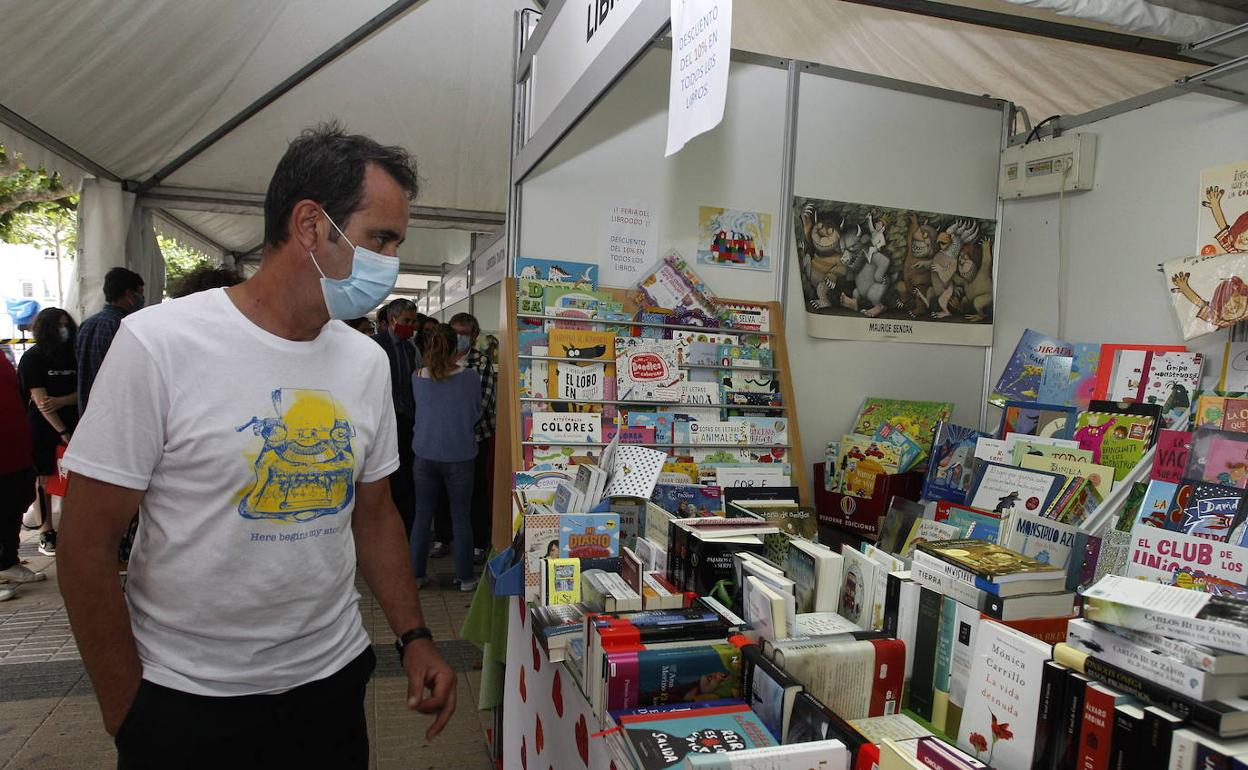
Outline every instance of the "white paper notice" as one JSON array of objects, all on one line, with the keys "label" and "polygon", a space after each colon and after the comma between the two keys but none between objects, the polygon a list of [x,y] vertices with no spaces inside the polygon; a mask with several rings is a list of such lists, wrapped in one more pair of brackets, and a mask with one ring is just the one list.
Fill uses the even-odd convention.
[{"label": "white paper notice", "polygon": [[692,138],[717,126],[723,117],[728,81],[731,45],[732,0],[671,0],[672,51],[666,157],[676,153]]},{"label": "white paper notice", "polygon": [[607,218],[603,258],[601,264],[604,269],[601,279],[602,286],[633,288],[650,273],[657,256],[657,223],[650,205],[639,203],[628,203],[610,207]]}]

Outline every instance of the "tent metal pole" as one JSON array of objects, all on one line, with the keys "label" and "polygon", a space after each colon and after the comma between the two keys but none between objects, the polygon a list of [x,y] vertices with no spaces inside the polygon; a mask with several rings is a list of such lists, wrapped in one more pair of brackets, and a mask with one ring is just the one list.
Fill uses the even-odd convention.
[{"label": "tent metal pole", "polygon": [[1087,27],[927,0],[846,0],[853,3],[890,10],[911,13],[1008,31],[1112,49],[1197,64],[1208,63],[1185,53],[1183,45],[1162,40]]},{"label": "tent metal pole", "polygon": [[225,136],[332,62],[417,5],[426,0],[398,0],[281,82],[136,186],[133,191],[140,193],[145,192],[194,159]]},{"label": "tent metal pole", "polygon": [[164,209],[156,209],[157,213],[163,218],[167,220],[178,228],[183,229],[216,249],[224,255],[232,252],[232,250],[225,247],[218,242],[187,223],[183,220]]},{"label": "tent metal pole", "polygon": [[121,183],[120,177],[98,163],[87,157],[66,143],[40,128],[12,110],[0,104],[0,121],[21,134],[70,161],[99,178]]},{"label": "tent metal pole", "polygon": [[782,161],[780,187],[779,222],[776,283],[774,294],[778,301],[782,318],[787,322],[787,301],[788,273],[793,250],[793,201],[795,185],[796,156],[801,69],[799,62],[790,59],[787,70],[787,87],[782,144]]},{"label": "tent metal pole", "polygon": [[[1004,203],[1000,196],[1000,174],[997,175],[996,228],[993,246],[993,302],[992,315],[993,342],[995,345],[995,335],[998,319],[998,308],[997,301],[1002,267],[1001,260],[1001,241],[1004,230]],[[979,429],[986,432],[991,430],[988,421],[988,402],[991,391],[991,375],[993,356],[993,344],[989,344],[984,351],[983,377],[981,391]],[[1000,146],[1002,150],[1009,146],[1010,136],[1014,121],[1015,105],[1005,101],[1002,105],[1002,124]]]}]

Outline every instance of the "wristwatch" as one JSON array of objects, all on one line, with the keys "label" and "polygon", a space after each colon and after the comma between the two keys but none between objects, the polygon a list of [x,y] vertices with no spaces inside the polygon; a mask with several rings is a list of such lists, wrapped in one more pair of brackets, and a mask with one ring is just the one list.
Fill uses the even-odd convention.
[{"label": "wristwatch", "polygon": [[405,649],[408,644],[417,640],[424,639],[428,639],[432,641],[432,633],[428,628],[417,626],[403,633],[395,643],[395,647],[399,657],[400,664],[402,664]]}]

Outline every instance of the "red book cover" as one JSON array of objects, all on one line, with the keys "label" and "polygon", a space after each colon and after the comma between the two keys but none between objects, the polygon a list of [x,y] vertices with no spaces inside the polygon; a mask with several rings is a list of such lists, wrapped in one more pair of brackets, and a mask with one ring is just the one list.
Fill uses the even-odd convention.
[{"label": "red book cover", "polygon": [[1087,686],[1084,703],[1083,722],[1080,739],[1079,756],[1076,766],[1077,770],[1108,770],[1112,747],[1112,736],[1116,704],[1128,697],[1110,688],[1098,683],[1093,683]]},{"label": "red book cover", "polygon": [[905,643],[897,639],[877,639],[870,642],[875,648],[875,655],[869,716],[880,716],[899,712],[905,668]]},{"label": "red book cover", "polygon": [[1052,644],[1063,643],[1067,641],[1067,625],[1070,618],[1065,617],[1047,618],[1039,618],[1009,621],[1003,621],[981,614],[981,618],[990,619],[1041,641]]},{"label": "red book cover", "polygon": [[1151,474],[1151,479],[1180,484],[1187,463],[1192,439],[1191,432],[1164,429],[1159,431]]},{"label": "red book cover", "polygon": [[1248,432],[1248,399],[1242,398],[1226,398],[1223,409],[1224,413],[1222,428],[1224,430],[1242,433]]}]

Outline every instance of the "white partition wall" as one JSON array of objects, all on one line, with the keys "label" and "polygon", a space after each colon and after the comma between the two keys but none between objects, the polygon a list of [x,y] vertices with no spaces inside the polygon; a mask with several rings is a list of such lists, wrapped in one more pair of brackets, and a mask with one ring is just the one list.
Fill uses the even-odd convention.
[{"label": "white partition wall", "polygon": [[[805,72],[801,75],[794,183],[794,195],[994,219],[997,215],[997,169],[1005,115],[1000,105],[963,103]],[[824,456],[824,443],[846,432],[864,397],[869,395],[898,398],[948,400],[955,403],[954,419],[967,426],[979,423],[985,352],[984,347],[818,339],[806,335],[804,301],[795,260],[790,260],[786,302],[787,338],[806,461],[813,464]],[[1013,256],[1004,253],[995,266],[1001,275],[1010,272]],[[997,307],[1009,302],[998,290]]]},{"label": "white partition wall", "polygon": [[[1073,129],[1098,135],[1095,184],[1091,191],[1065,195],[1063,224],[1068,270],[1065,292],[1065,338],[1073,342],[1178,343],[1182,340],[1170,309],[1168,288],[1156,264],[1172,258],[1195,254],[1197,218],[1208,215],[1199,204],[1201,170],[1248,160],[1248,108],[1231,101],[1194,93]],[[1006,202],[1002,247],[1008,267],[1001,275],[998,293],[1009,298],[999,314],[993,372],[994,383],[1024,328],[1058,334],[1058,196]],[[1202,336],[1188,343],[1189,348],[1213,354],[1205,374],[1219,371],[1225,333]]]},{"label": "white partition wall", "polygon": [[[671,158],[664,158],[670,51],[655,48],[645,54],[522,184],[519,255],[599,263],[603,247],[607,215],[611,207],[636,201],[652,206],[658,217],[658,256],[673,247],[692,263],[695,257],[699,206],[720,206],[770,213],[773,218],[772,253],[778,253],[780,213],[777,209],[781,181],[787,70],[779,66],[733,61],[724,123]],[[776,273],[695,265],[695,270],[716,294],[742,299],[767,300],[775,299]]]}]

